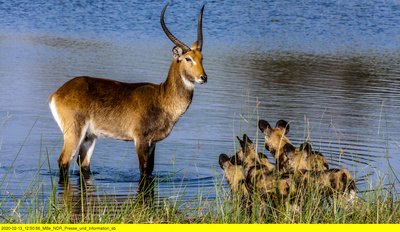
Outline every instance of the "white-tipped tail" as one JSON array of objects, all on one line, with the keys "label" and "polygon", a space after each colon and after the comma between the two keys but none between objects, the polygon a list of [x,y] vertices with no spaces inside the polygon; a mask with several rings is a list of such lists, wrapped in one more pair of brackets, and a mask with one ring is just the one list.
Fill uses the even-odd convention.
[{"label": "white-tipped tail", "polygon": [[54,97],[52,97],[51,96],[49,105],[53,116],[55,120],[59,126],[62,131],[61,122],[59,116],[57,112],[56,106],[56,102]]}]

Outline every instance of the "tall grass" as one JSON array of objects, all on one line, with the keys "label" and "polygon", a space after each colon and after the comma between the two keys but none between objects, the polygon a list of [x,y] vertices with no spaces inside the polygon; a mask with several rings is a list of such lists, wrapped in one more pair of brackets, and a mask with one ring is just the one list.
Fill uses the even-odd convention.
[{"label": "tall grass", "polygon": [[[85,179],[81,176],[73,178],[79,182],[74,187],[70,185],[74,180],[70,178],[70,183],[59,190],[60,186],[57,179],[52,177],[57,170],[51,170],[49,157],[56,145],[51,149],[40,149],[45,155],[41,155],[38,161],[38,170],[25,191],[17,197],[7,191],[7,185],[6,178],[12,169],[11,166],[0,182],[0,189],[6,189],[0,200],[0,220],[1,224],[12,223],[38,223],[42,224],[53,223],[113,223],[117,224],[140,223],[264,223],[400,223],[400,214],[398,192],[398,172],[390,164],[390,158],[385,159],[388,167],[387,173],[375,176],[375,180],[366,179],[365,189],[358,189],[358,203],[350,206],[334,199],[328,202],[321,197],[317,192],[309,192],[301,198],[309,198],[298,212],[289,207],[264,204],[255,198],[250,212],[243,209],[243,199],[239,196],[233,196],[230,192],[225,180],[220,174],[215,174],[213,193],[202,191],[201,187],[194,199],[185,200],[184,196],[188,182],[170,183],[175,189],[176,197],[166,198],[159,196],[153,196],[157,191],[157,187],[161,182],[168,183],[168,177],[151,183],[141,193],[133,192],[121,200],[115,197],[116,193],[112,194],[106,192],[91,179]],[[250,122],[254,118],[258,119],[258,103],[253,110],[241,110],[239,131],[233,131],[233,138],[247,132]],[[45,183],[41,177],[39,172],[44,166],[50,170],[51,183]],[[14,158],[13,164],[21,152],[18,152]],[[237,147],[236,140],[234,139],[233,146]],[[309,137],[309,132],[305,132],[305,137]],[[385,155],[389,156],[387,148]],[[220,173],[219,169],[214,173]],[[172,172],[171,176],[177,174]],[[258,131],[255,136],[258,137]]]}]

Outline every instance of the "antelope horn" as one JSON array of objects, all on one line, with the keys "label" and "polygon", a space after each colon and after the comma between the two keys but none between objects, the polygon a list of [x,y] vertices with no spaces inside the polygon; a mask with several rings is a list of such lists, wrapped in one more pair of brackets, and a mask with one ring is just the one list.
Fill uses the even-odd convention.
[{"label": "antelope horn", "polygon": [[197,46],[197,50],[201,51],[202,49],[203,42],[202,27],[202,17],[205,4],[204,6],[203,4],[203,6],[200,13],[198,21],[198,33]]},{"label": "antelope horn", "polygon": [[167,7],[169,3],[167,3],[162,12],[160,20],[161,24],[161,25],[165,33],[170,40],[177,46],[183,49],[183,53],[185,53],[191,50],[189,47],[180,41],[173,35],[172,34],[167,28],[164,21],[164,14]]}]

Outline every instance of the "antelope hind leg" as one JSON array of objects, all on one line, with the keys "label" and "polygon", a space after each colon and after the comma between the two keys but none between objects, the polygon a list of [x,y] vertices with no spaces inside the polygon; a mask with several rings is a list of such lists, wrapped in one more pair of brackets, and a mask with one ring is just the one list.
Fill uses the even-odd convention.
[{"label": "antelope hind leg", "polygon": [[78,157],[78,162],[80,166],[80,169],[82,173],[85,177],[89,177],[90,173],[90,160],[92,156],[94,149],[97,137],[93,135],[88,135],[87,133],[86,135],[82,142],[81,141]]}]

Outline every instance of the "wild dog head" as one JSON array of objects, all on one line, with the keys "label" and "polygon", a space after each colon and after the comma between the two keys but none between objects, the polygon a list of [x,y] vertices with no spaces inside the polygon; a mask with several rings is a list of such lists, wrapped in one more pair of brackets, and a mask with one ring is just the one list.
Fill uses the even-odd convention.
[{"label": "wild dog head", "polygon": [[314,151],[312,148],[312,145],[306,142],[301,145],[300,146],[299,150],[301,151],[305,151],[307,152],[307,156],[308,170],[317,171],[322,171],[327,170],[329,169],[329,165],[327,161],[321,152]]},{"label": "wild dog head", "polygon": [[289,131],[290,128],[288,123],[284,120],[279,120],[276,124],[275,128],[272,128],[268,122],[264,120],[259,120],[259,128],[265,136],[265,148],[273,154],[276,162],[277,171],[282,172],[289,170],[288,158],[283,154],[283,148],[287,143],[291,144],[290,140],[285,136]]},{"label": "wild dog head", "polygon": [[289,161],[290,170],[293,171],[297,170],[300,171],[308,170],[309,171],[321,171],[328,170],[329,166],[324,156],[320,153],[312,150],[312,146],[308,143],[303,143],[297,151],[293,145],[288,143],[283,148],[285,157],[288,157]]},{"label": "wild dog head", "polygon": [[308,151],[306,150],[300,151],[296,151],[295,147],[292,144],[288,143],[284,145],[283,150],[284,155],[289,159],[289,163],[290,171],[294,172],[298,171],[302,172],[308,170],[308,161],[307,163],[308,155]]},{"label": "wild dog head", "polygon": [[232,162],[235,159],[230,158],[225,154],[221,153],[219,157],[219,162],[220,166],[224,171],[224,175],[227,181],[230,188],[232,194],[234,195],[239,194],[243,194],[243,196],[247,196],[248,194],[244,181],[245,181],[245,179],[242,166]]},{"label": "wild dog head", "polygon": [[[239,158],[240,157],[243,156],[243,164],[245,167],[247,169],[251,167],[264,168],[264,167],[269,171],[267,172],[272,172],[275,168],[268,160],[268,159],[264,154],[256,152],[256,148],[254,144],[245,133],[243,136],[243,140],[241,140],[238,136],[237,138],[241,146],[241,148],[237,154]],[[245,173],[246,175],[246,171],[245,169]]]}]

